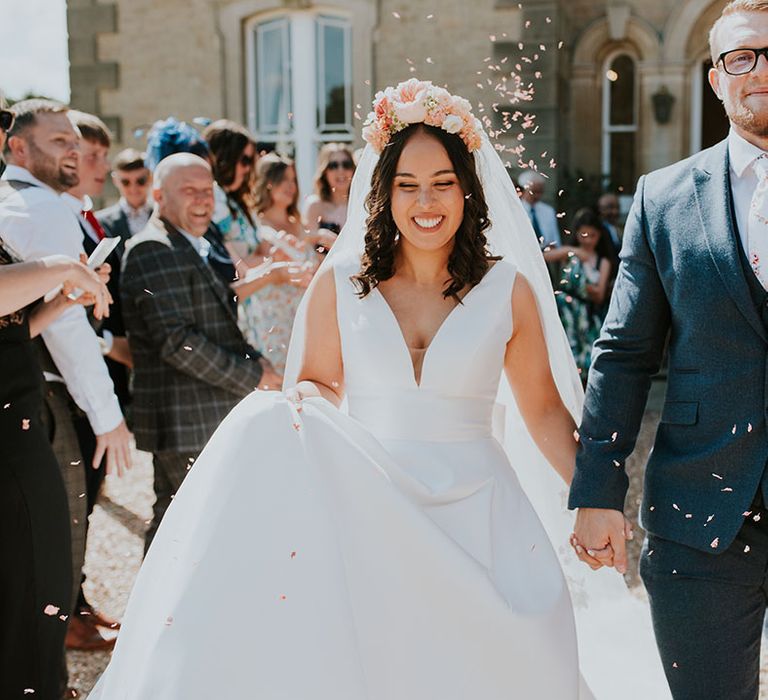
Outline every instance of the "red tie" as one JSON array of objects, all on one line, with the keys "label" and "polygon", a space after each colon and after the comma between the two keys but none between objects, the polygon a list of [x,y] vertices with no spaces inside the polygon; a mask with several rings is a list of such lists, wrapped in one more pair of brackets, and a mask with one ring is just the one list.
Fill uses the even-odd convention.
[{"label": "red tie", "polygon": [[82,213],[85,219],[90,225],[95,232],[99,240],[105,239],[105,233],[103,229],[91,209],[83,210]]}]

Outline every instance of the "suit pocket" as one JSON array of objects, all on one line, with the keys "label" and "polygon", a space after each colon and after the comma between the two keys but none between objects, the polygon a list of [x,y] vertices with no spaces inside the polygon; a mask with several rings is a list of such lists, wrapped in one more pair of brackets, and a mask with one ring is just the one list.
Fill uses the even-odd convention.
[{"label": "suit pocket", "polygon": [[661,419],[661,423],[680,425],[693,425],[697,423],[699,402],[668,401],[663,408]]}]

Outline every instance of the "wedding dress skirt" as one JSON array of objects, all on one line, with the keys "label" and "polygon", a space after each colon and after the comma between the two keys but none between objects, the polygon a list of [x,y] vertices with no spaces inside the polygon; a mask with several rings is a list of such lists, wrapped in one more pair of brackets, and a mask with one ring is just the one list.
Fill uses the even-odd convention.
[{"label": "wedding dress skirt", "polygon": [[[254,392],[225,419],[195,464],[168,511],[136,581],[111,664],[91,696],[92,700],[206,699],[311,700],[584,700],[593,697],[580,678],[575,624],[569,591],[556,555],[502,448],[492,435],[494,405],[506,344],[513,333],[510,302],[515,268],[500,261],[447,318],[425,355],[421,384],[416,383],[409,353],[393,313],[377,290],[360,300],[347,281],[355,267],[337,266],[336,287],[349,416],[322,399],[305,399],[301,412],[278,393]],[[632,696],[619,689],[619,677],[607,699]]]}]

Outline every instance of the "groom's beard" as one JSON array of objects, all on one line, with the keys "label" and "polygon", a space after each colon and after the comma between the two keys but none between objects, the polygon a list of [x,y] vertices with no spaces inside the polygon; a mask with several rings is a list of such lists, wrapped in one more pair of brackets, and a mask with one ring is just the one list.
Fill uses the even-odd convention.
[{"label": "groom's beard", "polygon": [[768,109],[759,112],[754,110],[742,101],[733,104],[723,103],[729,120],[744,131],[759,137],[768,137]]}]

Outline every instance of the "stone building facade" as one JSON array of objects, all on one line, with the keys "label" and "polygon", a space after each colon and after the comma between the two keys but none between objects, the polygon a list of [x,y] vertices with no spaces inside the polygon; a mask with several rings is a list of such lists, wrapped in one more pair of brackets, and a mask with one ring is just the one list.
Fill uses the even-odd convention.
[{"label": "stone building facade", "polygon": [[470,99],[489,128],[497,131],[512,168],[532,163],[556,182],[584,173],[630,193],[639,174],[674,161],[721,139],[727,127],[722,110],[706,83],[708,30],[727,0],[367,0],[68,0],[72,101],[75,107],[98,113],[114,127],[121,145],[142,146],[142,130],[155,119],[173,114],[181,119],[229,117],[247,124],[263,143],[273,143],[295,155],[304,191],[311,180],[317,148],[325,140],[349,140],[359,145],[360,117],[365,117],[375,90],[414,75],[444,85]]}]

